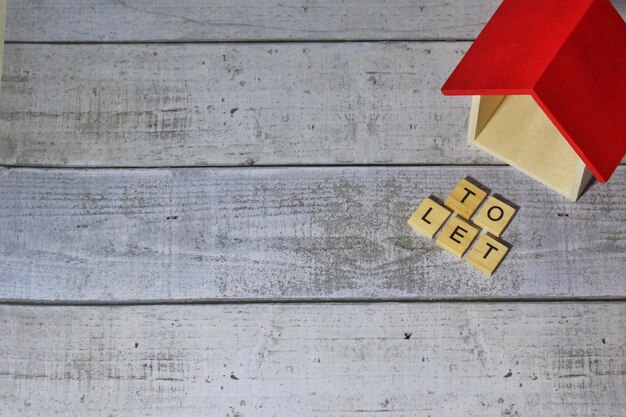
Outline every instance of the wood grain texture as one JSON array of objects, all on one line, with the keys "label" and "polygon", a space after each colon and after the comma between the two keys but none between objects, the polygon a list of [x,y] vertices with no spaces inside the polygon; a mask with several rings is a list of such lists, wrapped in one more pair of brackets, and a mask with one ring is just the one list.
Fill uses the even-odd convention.
[{"label": "wood grain texture", "polygon": [[464,141],[469,99],[444,97],[438,89],[466,48],[468,43],[342,43],[338,44],[157,45],[7,45],[3,90],[0,99],[0,163],[7,165],[70,166],[159,166],[281,164],[350,164],[495,163],[495,158],[470,147]]},{"label": "wood grain texture", "polygon": [[[593,184],[575,205],[509,167],[324,168],[149,169],[121,170],[0,169],[0,300],[68,300],[79,301],[170,300],[403,298],[422,299],[511,297],[625,297],[623,274],[626,255],[626,168],[622,166],[609,184]],[[406,221],[422,200],[431,194],[443,200],[462,177],[470,176],[521,207],[501,239],[514,246],[491,280],[410,229]]]},{"label": "wood grain texture", "polygon": [[[3,55],[5,35],[6,11],[6,0],[0,0],[0,74],[3,66],[3,59],[4,53]],[[0,84],[1,87],[1,81]]]},{"label": "wood grain texture", "polygon": [[359,40],[376,39],[385,40],[404,39],[408,40],[439,39],[473,39],[500,3],[496,0],[456,0],[445,2],[437,0],[393,0],[382,2],[375,0],[347,0],[339,2],[331,0],[241,0],[228,1],[180,0],[122,0],[113,2],[105,0],[22,0],[9,2],[9,21],[7,39],[17,41],[245,41],[272,40]]},{"label": "wood grain texture", "polygon": [[200,45],[8,45],[0,105],[0,164],[42,166],[192,166],[350,164],[497,164],[501,162],[464,142],[470,99],[459,97],[444,97],[438,90],[469,44],[463,43],[388,43]]},{"label": "wood grain texture", "polygon": [[[381,2],[376,0],[258,0],[209,1],[199,0],[122,0],[113,2],[104,0],[21,0],[9,2],[7,39],[14,41],[245,41],[272,40],[397,40],[474,39],[498,6],[499,0],[454,0],[450,1],[430,0],[390,0]],[[626,0],[612,0],[622,17],[626,10]]]},{"label": "wood grain texture", "polygon": [[225,416],[341,416],[374,415],[401,416],[607,416],[622,417],[626,408],[624,377],[626,370],[626,303],[474,304],[427,304],[259,305],[102,307],[0,307],[0,416],[126,416],[133,415],[172,416],[220,415]]},{"label": "wood grain texture", "polygon": [[[472,143],[484,151],[505,162],[571,200],[575,201],[578,197],[580,189],[587,184],[581,184],[584,176],[586,165],[567,140],[530,95],[509,95],[502,100],[497,110],[476,137],[472,139]],[[474,114],[481,113],[479,108]]]}]

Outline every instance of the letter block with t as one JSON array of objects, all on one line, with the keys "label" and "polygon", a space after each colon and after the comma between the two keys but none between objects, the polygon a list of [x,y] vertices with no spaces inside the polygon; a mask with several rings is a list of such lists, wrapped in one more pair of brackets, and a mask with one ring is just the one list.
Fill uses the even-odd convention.
[{"label": "letter block with t", "polygon": [[490,276],[491,276],[501,262],[508,251],[508,247],[487,234],[483,234],[479,239],[467,256],[466,262]]},{"label": "letter block with t", "polygon": [[436,233],[450,216],[451,212],[446,208],[436,202],[431,198],[426,198],[412,215],[408,221],[408,224],[415,230],[432,239]]},{"label": "letter block with t", "polygon": [[473,214],[480,205],[487,195],[485,191],[463,178],[445,201],[444,204],[448,207],[452,209],[458,214],[464,218],[469,220]]},{"label": "letter block with t", "polygon": [[[491,196],[485,200],[488,193],[467,179],[462,179],[444,202],[445,206],[451,208],[455,213],[451,218],[451,210],[436,202],[432,197],[426,198],[408,220],[408,224],[415,230],[432,239],[441,228],[442,230],[436,239],[436,244],[460,258],[471,248],[466,258],[466,262],[490,276],[492,275],[510,249],[509,245],[497,239],[508,225],[516,213],[517,209],[499,198]],[[481,207],[473,221],[471,220],[478,207]],[[480,235],[477,241],[472,248],[472,242]],[[487,231],[481,235],[481,228]]]}]

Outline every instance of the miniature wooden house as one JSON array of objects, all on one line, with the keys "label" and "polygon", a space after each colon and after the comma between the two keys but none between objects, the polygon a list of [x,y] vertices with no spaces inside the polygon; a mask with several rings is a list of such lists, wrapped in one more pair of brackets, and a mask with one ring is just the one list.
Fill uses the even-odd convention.
[{"label": "miniature wooden house", "polygon": [[468,140],[472,143],[572,200],[576,200],[594,175],[601,183],[608,180],[626,153],[626,24],[608,0],[505,0],[498,9],[442,88],[444,95],[474,95],[469,119]]}]

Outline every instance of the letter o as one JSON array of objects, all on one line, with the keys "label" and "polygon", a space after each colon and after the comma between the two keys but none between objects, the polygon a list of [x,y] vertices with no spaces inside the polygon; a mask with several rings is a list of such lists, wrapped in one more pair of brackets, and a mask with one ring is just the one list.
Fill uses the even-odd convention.
[{"label": "letter o", "polygon": [[[502,208],[497,206],[493,206],[488,209],[487,214],[488,218],[493,221],[498,221],[503,218],[504,214],[504,212]],[[494,210],[495,209],[499,211],[499,214],[496,219],[496,217],[492,217],[492,210]]]}]

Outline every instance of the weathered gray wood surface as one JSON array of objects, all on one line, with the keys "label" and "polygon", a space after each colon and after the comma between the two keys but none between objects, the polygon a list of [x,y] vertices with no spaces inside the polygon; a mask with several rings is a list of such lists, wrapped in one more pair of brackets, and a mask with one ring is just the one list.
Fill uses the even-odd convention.
[{"label": "weathered gray wood surface", "polygon": [[373,0],[314,0],[237,0],[233,1],[177,0],[127,0],[114,2],[105,0],[21,0],[9,2],[7,39],[21,41],[206,41],[313,40],[378,39],[382,40],[405,39],[473,39],[500,3],[496,0],[456,0],[444,2],[437,0],[392,0],[384,2]]},{"label": "weathered gray wood surface", "polygon": [[[498,162],[464,144],[468,100],[442,97],[438,89],[470,43],[425,41],[472,40],[500,1],[322,0],[149,1],[65,0],[9,0],[7,30],[7,44],[0,105],[0,166],[121,167],[389,164],[442,165],[468,164],[464,167],[389,167],[133,169],[0,169],[0,304],[0,389],[0,416],[276,415],[515,416],[625,416],[626,404],[626,302],[514,303],[519,299],[626,298],[626,167],[620,167],[608,185],[596,184],[574,205],[510,168],[473,166]],[[503,237],[514,246],[495,276],[490,280],[408,229],[406,218],[429,193],[443,199],[463,176],[470,175],[522,207]],[[486,300],[504,298],[511,303],[277,304],[271,301],[440,299]],[[242,305],[72,306],[19,306],[28,302],[83,303],[237,301]],[[396,40],[390,43],[335,43],[331,40]],[[613,2],[624,15],[626,0]]]},{"label": "weathered gray wood surface", "polygon": [[[121,1],[93,0],[21,0],[9,2],[7,39],[17,41],[231,41],[286,40],[368,40],[474,39],[501,1],[495,0],[419,0],[390,0],[386,1],[370,0],[237,0],[233,1],[177,0],[127,0]],[[623,16],[626,9],[626,0],[612,0]]]},{"label": "weathered gray wood surface", "polygon": [[400,43],[137,45],[7,45],[0,108],[0,164],[40,166],[182,166],[338,164],[497,164],[497,159],[466,145],[464,140],[470,100],[462,97],[444,98],[439,89],[468,46],[467,42],[441,43]]},{"label": "weathered gray wood surface", "polygon": [[438,91],[469,43],[341,43],[337,44],[157,45],[7,45],[0,109],[0,164],[59,166],[159,166],[281,164],[440,164],[496,163],[493,157],[465,145],[465,128],[470,102],[464,97],[446,98]]},{"label": "weathered gray wood surface", "polygon": [[624,378],[626,371],[626,307],[624,303],[475,304],[252,305],[103,307],[99,308],[0,306],[0,416],[172,416],[220,415],[225,416],[348,416],[365,415],[412,416],[615,416],[623,416],[626,405]]},{"label": "weathered gray wood surface", "polygon": [[0,70],[2,69],[4,44],[5,36],[6,9],[6,0],[0,0]]},{"label": "weathered gray wood surface", "polygon": [[[516,297],[625,297],[624,270],[626,263],[626,167],[619,167],[611,183],[594,185],[577,203],[571,203],[509,167],[342,168],[253,168],[107,170],[0,169],[0,265],[0,299],[49,300],[211,300],[215,299],[356,298],[392,299],[405,296],[413,299]],[[494,278],[489,279],[410,230],[405,222],[423,198],[431,194],[443,199],[466,174],[522,207],[502,238],[515,245]]]}]

